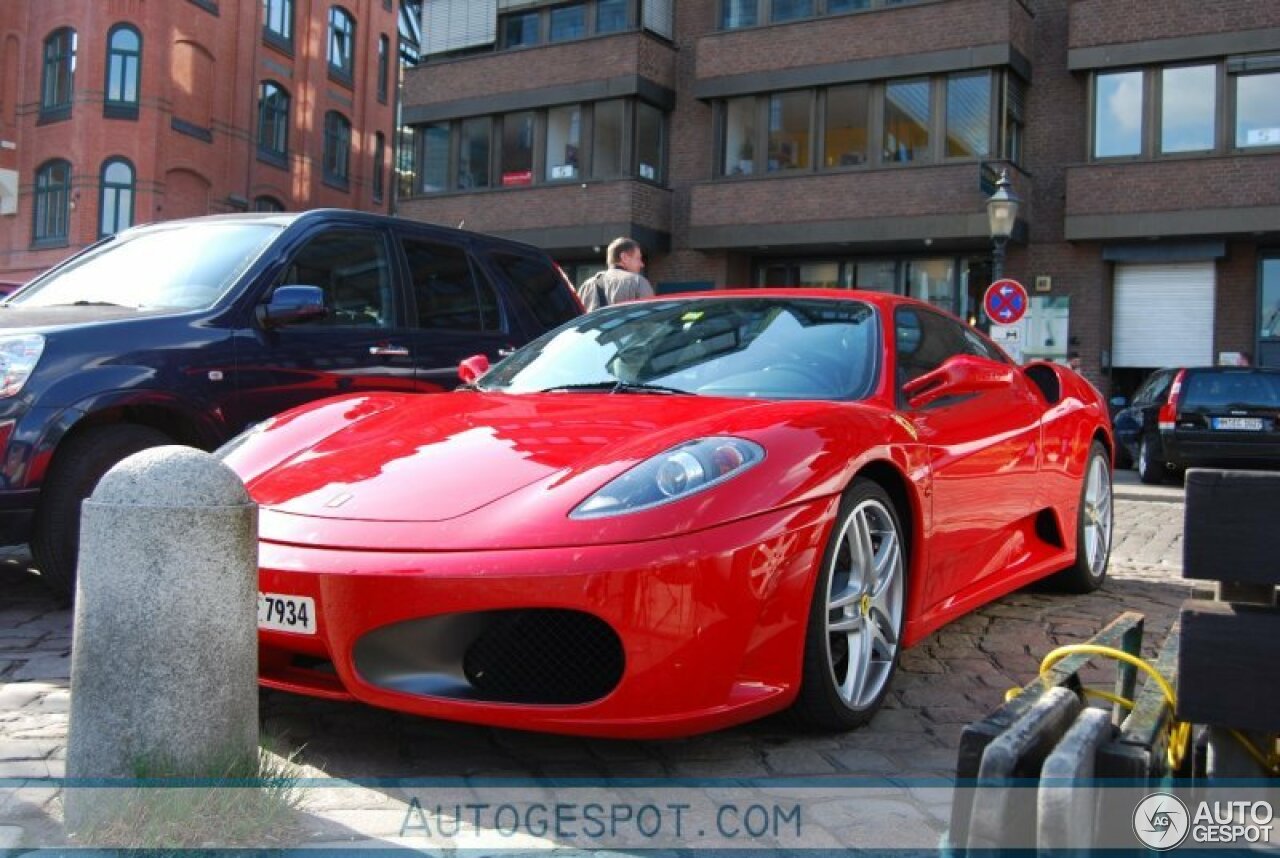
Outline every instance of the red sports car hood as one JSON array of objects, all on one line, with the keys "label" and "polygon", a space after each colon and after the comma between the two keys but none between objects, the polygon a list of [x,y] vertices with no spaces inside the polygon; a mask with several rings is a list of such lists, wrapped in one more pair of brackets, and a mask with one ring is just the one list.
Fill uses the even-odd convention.
[{"label": "red sports car hood", "polygon": [[264,507],[296,515],[361,521],[436,522],[457,518],[555,474],[568,477],[605,464],[616,471],[690,438],[714,433],[738,422],[725,416],[771,407],[765,403],[683,396],[546,394],[517,396],[459,393],[434,396],[371,398],[346,410],[341,428],[312,442],[248,483],[252,496]]}]

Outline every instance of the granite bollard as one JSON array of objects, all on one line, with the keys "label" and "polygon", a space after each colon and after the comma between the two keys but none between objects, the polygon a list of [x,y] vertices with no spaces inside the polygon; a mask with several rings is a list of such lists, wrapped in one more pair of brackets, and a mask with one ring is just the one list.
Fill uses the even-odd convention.
[{"label": "granite bollard", "polygon": [[[127,458],[106,474],[83,506],[72,654],[70,727],[66,771],[73,782],[65,793],[66,824],[71,832],[93,824],[111,812],[111,789],[102,789],[100,780],[143,777],[218,777],[238,766],[256,765],[258,749],[257,644],[257,509],[238,477],[212,455],[190,448],[172,446],[149,449]],[[80,778],[100,783],[75,789]]]}]

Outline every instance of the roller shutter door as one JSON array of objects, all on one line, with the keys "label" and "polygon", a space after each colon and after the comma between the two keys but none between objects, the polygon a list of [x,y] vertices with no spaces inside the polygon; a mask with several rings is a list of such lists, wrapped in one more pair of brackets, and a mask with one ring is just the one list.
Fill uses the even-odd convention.
[{"label": "roller shutter door", "polygon": [[1213,262],[1170,264],[1138,264],[1116,263],[1114,275],[1113,333],[1112,365],[1118,367],[1147,368],[1212,364],[1215,297],[1215,267]]}]

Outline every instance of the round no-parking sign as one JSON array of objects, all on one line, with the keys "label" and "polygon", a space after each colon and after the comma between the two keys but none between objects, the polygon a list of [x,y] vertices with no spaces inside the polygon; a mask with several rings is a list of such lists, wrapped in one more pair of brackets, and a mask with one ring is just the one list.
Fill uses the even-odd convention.
[{"label": "round no-parking sign", "polygon": [[1029,302],[1027,290],[1018,282],[1011,279],[1002,279],[996,281],[989,286],[984,295],[984,308],[987,315],[995,324],[1008,325],[1015,323],[1023,317],[1027,310]]}]

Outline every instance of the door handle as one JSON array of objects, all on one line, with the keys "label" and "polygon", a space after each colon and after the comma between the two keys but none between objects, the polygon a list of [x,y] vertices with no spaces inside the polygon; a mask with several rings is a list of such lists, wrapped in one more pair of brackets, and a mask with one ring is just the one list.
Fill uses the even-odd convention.
[{"label": "door handle", "polygon": [[387,344],[379,344],[369,347],[369,354],[373,356],[394,357],[407,357],[410,350],[406,347]]}]

